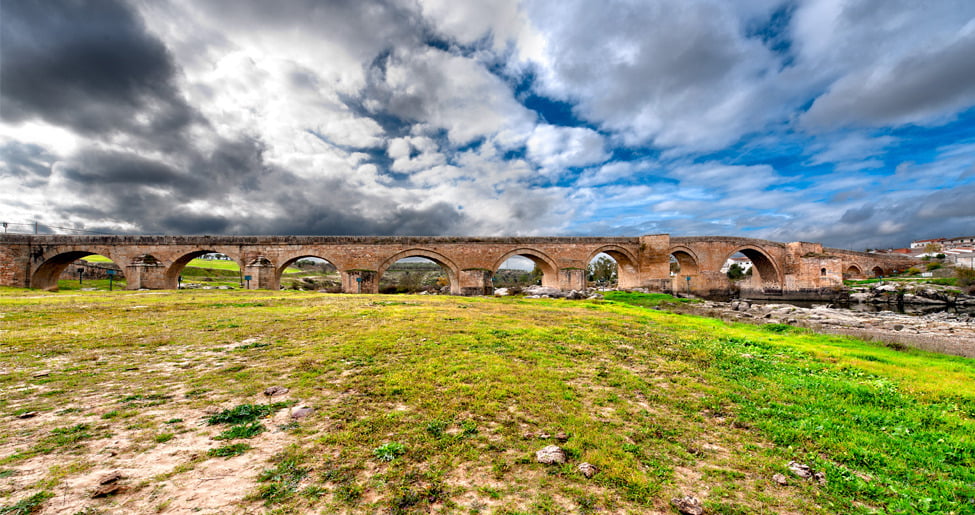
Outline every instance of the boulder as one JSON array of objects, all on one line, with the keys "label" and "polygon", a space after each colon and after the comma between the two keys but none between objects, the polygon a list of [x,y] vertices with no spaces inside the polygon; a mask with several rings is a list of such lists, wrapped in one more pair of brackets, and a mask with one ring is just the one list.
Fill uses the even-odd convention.
[{"label": "boulder", "polygon": [[703,505],[699,499],[693,496],[685,496],[672,499],[672,503],[679,512],[685,515],[703,515],[704,511]]},{"label": "boulder", "polygon": [[587,478],[592,478],[598,471],[597,467],[587,462],[583,462],[578,465],[577,469]]},{"label": "boulder", "polygon": [[565,452],[559,447],[551,444],[536,452],[536,461],[545,464],[564,464],[567,458]]},{"label": "boulder", "polygon": [[554,298],[559,298],[565,296],[564,292],[557,288],[544,286],[533,285],[526,288],[525,289],[526,294],[533,296],[540,296],[538,297],[546,296]]}]

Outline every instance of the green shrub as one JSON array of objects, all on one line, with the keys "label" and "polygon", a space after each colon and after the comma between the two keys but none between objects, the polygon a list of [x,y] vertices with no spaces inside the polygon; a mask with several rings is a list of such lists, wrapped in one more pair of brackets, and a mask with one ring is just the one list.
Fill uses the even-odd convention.
[{"label": "green shrub", "polygon": [[271,404],[243,404],[210,416],[206,420],[209,425],[213,425],[222,423],[229,424],[240,424],[257,420],[289,406],[294,403],[285,401]]},{"label": "green shrub", "polygon": [[956,285],[963,288],[973,285],[975,285],[975,269],[961,268],[956,268],[955,272],[957,280]]},{"label": "green shrub", "polygon": [[406,448],[403,444],[396,442],[388,442],[374,449],[373,453],[376,458],[381,461],[388,462],[405,453]]}]

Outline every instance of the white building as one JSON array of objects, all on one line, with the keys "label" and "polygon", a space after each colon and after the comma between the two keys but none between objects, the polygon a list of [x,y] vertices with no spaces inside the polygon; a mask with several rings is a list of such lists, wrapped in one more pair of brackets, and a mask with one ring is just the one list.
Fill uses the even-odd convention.
[{"label": "white building", "polygon": [[733,264],[737,264],[741,267],[742,271],[747,273],[753,266],[751,261],[746,257],[739,257],[737,258],[729,258],[725,263],[720,270],[722,274],[723,273],[727,273],[730,268]]}]

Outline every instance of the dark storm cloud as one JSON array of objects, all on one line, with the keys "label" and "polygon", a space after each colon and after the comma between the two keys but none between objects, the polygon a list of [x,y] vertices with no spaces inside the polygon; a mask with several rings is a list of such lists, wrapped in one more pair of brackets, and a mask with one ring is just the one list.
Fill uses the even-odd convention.
[{"label": "dark storm cloud", "polygon": [[50,173],[50,169],[55,157],[45,149],[35,144],[26,144],[15,141],[11,141],[0,146],[0,176],[9,175],[27,180],[38,177],[47,177]]},{"label": "dark storm cloud", "polygon": [[[399,206],[378,194],[362,191],[341,178],[306,179],[265,161],[261,144],[252,139],[222,141],[209,155],[191,155],[190,172],[131,153],[86,149],[57,167],[57,174],[63,181],[65,196],[76,195],[87,200],[84,205],[65,206],[60,211],[71,217],[135,224],[137,233],[200,234],[257,234],[424,235],[458,234],[469,220],[451,205],[440,203],[421,208]],[[200,199],[215,209],[202,213],[189,207],[189,202]],[[378,214],[363,215],[363,206],[390,206]],[[259,208],[268,203],[285,208],[267,214]],[[223,208],[232,205],[255,206],[227,214]],[[112,230],[94,225],[91,230]]]},{"label": "dark storm cloud", "polygon": [[[425,208],[410,208],[401,206],[387,212],[381,218],[373,219],[357,214],[356,210],[346,210],[338,209],[334,206],[316,206],[312,204],[306,204],[306,208],[294,212],[290,217],[278,219],[255,220],[251,221],[262,233],[273,234],[310,234],[347,235],[435,235],[458,234],[466,221],[466,216],[458,212],[453,206],[446,203],[438,203]],[[350,193],[358,197],[354,192],[339,192]]]},{"label": "dark storm cloud", "polygon": [[186,190],[198,186],[199,182],[197,178],[181,172],[163,163],[130,153],[89,149],[79,153],[59,170],[65,178],[79,184],[94,187],[113,187],[118,186],[135,187],[143,185],[156,187],[161,186],[175,190]]},{"label": "dark storm cloud", "polygon": [[102,134],[127,133],[151,136],[158,141],[191,122],[196,115],[180,96],[173,82],[177,70],[163,44],[146,33],[141,21],[128,5],[111,0],[52,0],[43,2],[21,1],[5,1],[0,8],[0,108],[6,121],[14,122],[39,118],[52,124],[68,127],[84,134]]}]

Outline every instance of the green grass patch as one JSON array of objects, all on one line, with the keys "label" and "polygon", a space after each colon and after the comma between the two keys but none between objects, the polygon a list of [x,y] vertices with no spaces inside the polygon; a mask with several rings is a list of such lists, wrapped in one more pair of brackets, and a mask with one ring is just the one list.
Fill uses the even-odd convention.
[{"label": "green grass patch", "polygon": [[302,457],[286,453],[276,457],[277,465],[273,468],[264,470],[258,477],[258,482],[262,483],[259,487],[257,495],[267,506],[282,502],[295,495],[298,485],[308,474],[310,469],[301,466],[303,461]]},{"label": "green grass patch", "polygon": [[610,291],[604,293],[605,300],[613,301],[640,307],[653,308],[674,304],[693,303],[701,302],[697,299],[690,299],[675,297],[671,295],[660,293],[644,293],[620,291]]},{"label": "green grass patch", "polygon": [[41,491],[12,505],[0,507],[0,515],[27,515],[35,513],[41,509],[44,502],[54,497],[53,493],[46,491]]},{"label": "green grass patch", "polygon": [[295,403],[286,401],[269,404],[242,404],[210,416],[205,419],[208,425],[223,424],[240,424],[257,420],[257,419],[266,417],[275,412],[288,407]]},{"label": "green grass patch", "polygon": [[207,451],[207,456],[214,457],[223,457],[227,459],[241,455],[252,448],[248,443],[237,443],[235,444],[231,444],[216,448],[211,449]]},{"label": "green grass patch", "polygon": [[250,439],[267,430],[260,422],[255,421],[247,423],[247,422],[234,425],[212,438],[215,440]]}]

